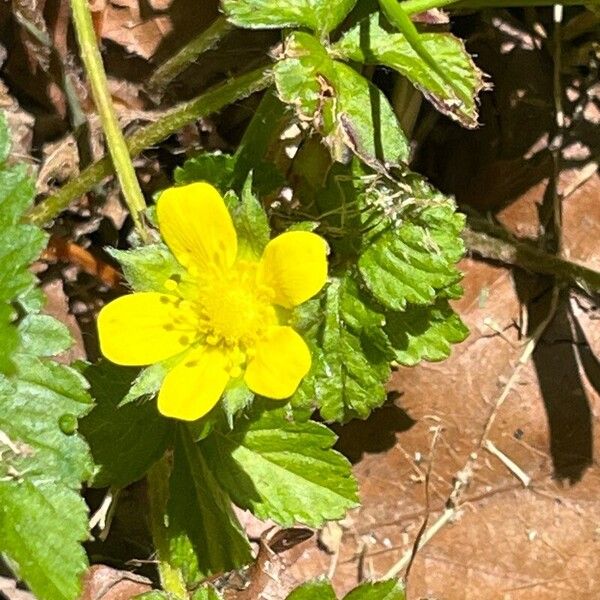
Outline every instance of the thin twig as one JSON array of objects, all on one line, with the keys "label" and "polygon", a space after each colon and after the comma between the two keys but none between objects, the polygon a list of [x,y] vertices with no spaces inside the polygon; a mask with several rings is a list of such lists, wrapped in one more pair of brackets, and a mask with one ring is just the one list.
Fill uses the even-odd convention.
[{"label": "thin twig", "polygon": [[71,0],[72,16],[80,48],[80,53],[90,85],[95,104],[99,114],[111,158],[120,183],[123,195],[141,239],[147,241],[148,235],[144,221],[145,202],[115,111],[108,88],[108,84],[94,28],[88,0]]},{"label": "thin twig", "polygon": [[[455,515],[457,511],[455,507],[450,508],[446,508],[437,520],[432,524],[430,528],[425,531],[420,540],[418,550],[424,547]],[[406,552],[403,556],[381,579],[382,580],[392,579],[398,575],[410,562],[413,551],[411,550]]]},{"label": "thin twig", "polygon": [[429,520],[430,510],[430,497],[429,488],[430,480],[434,459],[437,442],[442,428],[438,425],[434,430],[429,453],[429,462],[425,477],[425,503],[426,513],[422,524],[413,544],[411,555],[405,571],[404,579],[405,583],[408,581],[409,574],[424,535],[426,531]]}]

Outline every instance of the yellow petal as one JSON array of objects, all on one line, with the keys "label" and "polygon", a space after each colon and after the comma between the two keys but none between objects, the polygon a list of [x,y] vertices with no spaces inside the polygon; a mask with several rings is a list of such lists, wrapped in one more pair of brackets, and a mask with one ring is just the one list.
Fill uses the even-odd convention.
[{"label": "yellow petal", "polygon": [[173,369],[166,376],[159,393],[158,402],[158,409],[165,416],[188,421],[196,420],[208,413],[215,405],[221,396],[230,378],[229,374],[225,369],[226,357],[217,350],[203,348],[191,353]]},{"label": "yellow petal", "polygon": [[[143,292],[120,297],[103,307],[98,316],[97,323],[101,353],[112,362],[122,365],[141,366],[155,363],[180,353],[186,349],[194,340],[196,330],[192,314],[185,313],[177,306],[179,299],[174,296],[153,292]],[[184,322],[176,322],[177,318],[186,318]]]},{"label": "yellow petal", "polygon": [[249,363],[245,375],[245,382],[252,391],[263,396],[274,399],[284,399],[290,397],[296,390],[302,378],[306,375],[310,368],[311,360],[309,349],[300,335],[290,327],[278,326],[270,329],[268,335],[259,342],[255,348],[255,355]]},{"label": "yellow petal", "polygon": [[287,308],[291,308],[307,300],[316,294],[325,284],[327,277],[327,244],[323,238],[311,232],[295,231],[284,233],[270,241],[265,248],[259,267],[259,281],[265,284],[275,292],[274,303]]},{"label": "yellow petal", "polygon": [[177,259],[184,267],[196,269],[201,272],[216,267],[220,270],[233,266],[237,252],[237,238],[231,217],[219,192],[208,183],[201,182],[184,186],[169,188],[162,193],[157,204],[157,214],[160,231],[165,241]]}]

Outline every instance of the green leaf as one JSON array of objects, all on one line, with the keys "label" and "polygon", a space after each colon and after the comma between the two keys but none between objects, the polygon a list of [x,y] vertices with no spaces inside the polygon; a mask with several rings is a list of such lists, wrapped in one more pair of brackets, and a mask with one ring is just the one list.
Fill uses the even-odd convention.
[{"label": "green leaf", "polygon": [[325,580],[307,583],[295,589],[287,596],[286,600],[338,600],[330,582]]},{"label": "green leaf", "polygon": [[[135,595],[135,600],[186,600],[167,592],[161,591],[152,591],[136,596]],[[194,593],[190,600],[222,600],[222,596],[212,587],[202,587],[194,592]]]},{"label": "green leaf", "polygon": [[[322,418],[327,421],[346,422],[353,418],[366,418],[372,410],[385,402],[386,395],[384,386],[390,376],[389,356],[368,339],[362,340],[360,332],[352,331],[345,321],[343,303],[348,311],[348,301],[343,300],[345,287],[342,280],[336,278],[331,281],[324,295],[321,308],[317,309],[317,315],[324,314],[324,319],[319,326],[309,325],[308,329],[298,328],[310,345],[313,360],[311,370],[292,399],[293,406],[303,408],[312,403],[319,408]],[[307,324],[312,322],[305,318]],[[381,339],[385,341],[385,335]]]},{"label": "green leaf", "polygon": [[[44,358],[68,348],[70,338],[66,329],[51,317],[29,314],[42,308],[42,293],[34,288],[35,279],[29,268],[44,247],[46,235],[34,226],[20,224],[23,214],[33,201],[33,183],[22,166],[10,167],[0,165],[0,345],[2,356],[0,363],[0,421],[0,552],[8,557],[10,565],[27,584],[39,600],[75,600],[79,595],[81,577],[87,565],[86,555],[80,543],[88,537],[87,507],[78,492],[82,482],[91,475],[92,465],[86,444],[77,433],[78,419],[89,410],[91,402],[84,379],[75,370]],[[0,120],[0,159],[5,160],[8,150],[8,134],[3,116]]]},{"label": "green leaf", "polygon": [[201,181],[206,181],[216,187],[223,196],[232,186],[236,161],[235,157],[230,155],[225,154],[218,152],[213,153],[201,153],[185,161],[184,165],[176,168],[174,172],[174,180],[177,185],[183,185]]},{"label": "green leaf", "polygon": [[223,0],[222,4],[225,13],[230,21],[239,27],[252,28],[272,28],[305,27],[324,34],[332,30],[339,25],[355,5],[356,0],[337,0],[333,2],[329,0],[284,0]]},{"label": "green leaf", "polygon": [[424,307],[420,306],[408,305],[404,312],[388,313],[385,328],[395,352],[395,359],[398,363],[411,366],[416,364],[422,360],[433,361],[439,361],[449,357],[451,350],[451,345],[463,341],[469,333],[467,328],[445,299],[439,299],[434,305]]},{"label": "green leaf", "polygon": [[363,347],[371,347],[390,360],[396,356],[384,328],[386,317],[383,310],[375,303],[366,289],[361,289],[354,277],[348,276],[342,280],[342,286],[340,294],[340,314],[346,326],[360,337]]},{"label": "green leaf", "polygon": [[12,356],[19,346],[20,340],[18,332],[13,323],[16,316],[14,309],[9,304],[0,304],[0,373],[7,375],[14,373],[14,365],[12,361]]},{"label": "green leaf", "polygon": [[172,441],[173,423],[159,414],[154,402],[119,406],[124,396],[128,393],[137,371],[136,369],[119,367],[104,361],[94,365],[85,366],[84,373],[91,386],[91,392],[96,401],[96,406],[80,423],[80,430],[89,443],[97,469],[92,482],[95,487],[115,486],[120,488],[142,478],[147,471],[163,454]]},{"label": "green leaf", "polygon": [[28,208],[35,193],[35,187],[32,179],[28,174],[27,169],[25,165],[16,165],[9,168],[3,167],[0,173],[0,227],[4,228],[10,225],[17,225],[24,212]]},{"label": "green leaf", "polygon": [[381,15],[376,13],[347,32],[333,47],[333,51],[343,58],[371,65],[383,65],[395,69],[410,80],[438,110],[467,127],[473,128],[478,125],[477,95],[485,87],[482,73],[477,67],[466,50],[462,41],[449,33],[419,33],[419,41],[440,67],[441,74],[431,68],[415,50],[403,34],[388,32],[380,23]]},{"label": "green leaf", "polygon": [[330,137],[330,145],[342,142],[355,154],[371,167],[377,170],[380,163],[395,165],[408,162],[410,152],[408,140],[401,128],[393,110],[382,91],[349,66],[335,61],[334,68],[338,83],[336,87],[338,99],[337,110],[337,127]]},{"label": "green leaf", "polygon": [[17,372],[13,378],[0,377],[0,423],[2,459],[0,467],[0,552],[6,553],[17,564],[18,575],[24,579],[40,600],[73,600],[78,596],[79,579],[87,564],[85,554],[79,543],[87,538],[87,508],[78,493],[80,482],[91,474],[91,464],[85,443],[74,431],[77,421],[89,408],[90,399],[79,376],[67,367],[22,354],[15,357]]},{"label": "green leaf", "polygon": [[342,518],[347,510],[357,504],[357,488],[348,462],[342,455],[331,449],[336,439],[335,434],[325,426],[314,422],[296,423],[289,420],[285,408],[266,410],[254,405],[251,414],[237,419],[233,431],[217,430],[199,444],[210,465],[218,465],[215,476],[237,505],[250,510],[261,519],[271,518],[284,527],[300,521],[311,526],[319,526],[326,520]]},{"label": "green leaf", "polygon": [[406,600],[404,588],[400,581],[392,580],[378,582],[367,582],[362,584],[347,594],[343,600]]},{"label": "green leaf", "polygon": [[222,598],[220,594],[212,587],[203,587],[197,590],[192,597],[192,600],[221,600]]},{"label": "green leaf", "polygon": [[18,326],[18,331],[21,341],[21,345],[28,353],[32,353],[38,356],[54,356],[70,348],[73,340],[67,327],[49,315],[31,314],[23,318]]},{"label": "green leaf", "polygon": [[462,277],[455,265],[464,253],[464,246],[459,234],[464,224],[464,217],[455,212],[454,204],[449,200],[444,203],[432,204],[424,208],[411,220],[407,219],[398,226],[391,226],[373,240],[359,258],[359,268],[366,284],[377,300],[387,307],[396,310],[403,310],[408,303],[417,304],[431,304],[441,290],[456,283]]},{"label": "green leaf", "polygon": [[347,65],[333,60],[319,41],[311,35],[295,31],[286,40],[282,57],[274,67],[275,82],[281,100],[294,106],[300,118],[311,123],[324,137],[335,160],[346,161],[348,149],[374,168],[378,169],[382,163],[395,165],[407,162],[409,155],[408,142],[386,97],[379,89]]},{"label": "green leaf", "polygon": [[154,291],[165,292],[165,282],[172,277],[182,277],[185,273],[184,269],[177,261],[166,245],[162,243],[157,243],[125,251],[107,247],[107,252],[121,264],[125,277],[135,292]]},{"label": "green leaf", "polygon": [[251,260],[259,259],[270,238],[270,228],[266,214],[262,206],[252,192],[252,179],[250,175],[244,185],[240,201],[232,206],[230,210],[238,238],[238,251],[242,258],[246,257]]},{"label": "green leaf", "polygon": [[[169,564],[180,570],[188,585],[197,583],[212,575],[236,569],[250,562],[252,557],[248,541],[232,509],[229,497],[220,486],[203,453],[192,440],[186,426],[181,426],[176,441],[173,469],[170,480],[170,490],[167,510],[169,550]],[[216,468],[220,468],[217,463],[211,463]]]}]

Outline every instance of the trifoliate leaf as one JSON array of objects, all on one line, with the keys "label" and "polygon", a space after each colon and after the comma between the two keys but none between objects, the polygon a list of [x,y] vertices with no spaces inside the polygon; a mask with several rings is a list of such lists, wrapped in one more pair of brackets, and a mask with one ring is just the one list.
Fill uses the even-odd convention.
[{"label": "trifoliate leaf", "polygon": [[286,600],[338,600],[330,582],[325,580],[307,583],[295,589],[287,596]]},{"label": "trifoliate leaf", "polygon": [[88,441],[97,469],[92,482],[95,487],[115,486],[123,487],[143,477],[152,464],[160,458],[172,441],[173,423],[159,414],[155,402],[150,402],[120,406],[137,373],[137,369],[118,367],[107,362],[101,362],[96,365],[85,366],[84,373],[91,386],[91,392],[96,401],[96,406],[80,423],[80,430]]},{"label": "trifoliate leaf", "polygon": [[427,52],[434,57],[439,66],[448,77],[444,78],[427,64],[415,51],[404,35],[387,31],[380,23],[381,17],[380,13],[376,13],[347,32],[333,47],[333,51],[341,56],[350,60],[373,65],[384,65],[400,72],[410,80],[438,110],[471,129],[478,125],[477,94],[485,87],[482,74],[467,52],[462,41],[449,33],[421,33],[419,38]]},{"label": "trifoliate leaf", "polygon": [[392,579],[387,581],[373,582],[367,582],[362,584],[347,594],[343,600],[405,600],[405,595],[404,586],[398,581]]},{"label": "trifoliate leaf", "polygon": [[107,247],[106,251],[120,263],[125,277],[135,292],[154,291],[165,292],[165,281],[171,278],[181,277],[185,272],[166,245],[161,243],[156,243],[125,251]]},{"label": "trifoliate leaf", "polygon": [[250,415],[238,417],[233,431],[219,429],[201,442],[200,447],[210,464],[217,466],[214,475],[238,506],[249,509],[260,518],[271,518],[284,527],[299,522],[318,527],[326,520],[342,518],[347,510],[357,504],[357,487],[348,462],[343,456],[331,449],[336,439],[335,434],[324,425],[313,422],[296,423],[288,419],[285,409],[262,409],[255,405]]},{"label": "trifoliate leaf", "polygon": [[422,360],[433,361],[439,361],[449,357],[451,350],[451,345],[463,341],[468,335],[467,328],[445,299],[439,299],[433,306],[420,306],[408,305],[405,311],[388,313],[385,330],[395,351],[395,360],[401,364],[411,366],[416,364]]},{"label": "trifoliate leaf", "polygon": [[464,253],[464,245],[459,235],[464,223],[464,217],[456,213],[452,202],[428,205],[416,215],[412,221],[408,219],[400,224],[391,226],[373,240],[360,257],[359,268],[366,284],[377,300],[387,307],[396,310],[403,310],[408,303],[417,304],[431,304],[439,291],[456,283],[462,277],[455,265]]},{"label": "trifoliate leaf", "polygon": [[169,485],[170,490],[167,511],[168,526],[166,532],[169,548],[169,564],[181,571],[185,581],[190,585],[197,583],[214,574],[226,572],[240,567],[250,562],[252,557],[248,541],[232,509],[228,495],[220,486],[211,467],[219,469],[218,463],[211,464],[193,441],[186,427],[181,426],[175,448],[173,469]]},{"label": "trifoliate leaf", "polygon": [[340,62],[332,60],[324,46],[313,36],[300,32],[293,32],[286,40],[282,56],[274,67],[275,82],[281,100],[294,106],[300,119],[312,123],[313,127],[322,134],[335,160],[346,161],[348,149],[377,170],[382,163],[394,165],[406,162],[409,156],[408,142],[386,97],[379,89],[351,68]]},{"label": "trifoliate leaf", "polygon": [[223,9],[229,20],[239,27],[254,28],[271,28],[304,27],[320,33],[327,33],[338,26],[355,5],[356,0],[337,0],[333,3],[329,0],[304,0],[300,2],[296,0],[223,0]]}]

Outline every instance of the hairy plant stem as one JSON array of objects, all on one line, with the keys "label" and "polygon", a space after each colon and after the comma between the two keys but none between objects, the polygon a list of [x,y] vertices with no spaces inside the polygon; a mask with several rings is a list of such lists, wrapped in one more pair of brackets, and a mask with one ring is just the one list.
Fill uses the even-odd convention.
[{"label": "hairy plant stem", "polygon": [[[463,9],[483,9],[492,8],[515,7],[553,6],[557,2],[552,0],[405,0],[400,3],[405,12],[410,15],[419,13],[438,8],[444,8],[454,4],[452,8]],[[560,4],[567,5],[582,5],[586,3],[581,0],[563,0]]]},{"label": "hairy plant stem", "polygon": [[148,235],[143,218],[146,205],[114,108],[108,88],[108,84],[91,16],[88,0],[71,0],[72,15],[80,50],[81,56],[90,85],[95,104],[99,114],[110,156],[119,180],[124,198],[132,216],[135,225],[142,240],[146,242]]},{"label": "hairy plant stem", "polygon": [[[145,149],[155,145],[193,121],[218,111],[230,104],[268,87],[273,80],[268,65],[261,68],[239,76],[212,89],[192,100],[181,104],[166,112],[160,120],[143,127],[127,138],[128,153],[130,157],[135,157]],[[73,201],[87,192],[104,178],[112,173],[112,164],[107,156],[84,169],[76,178],[68,182],[54,194],[45,199],[33,208],[26,217],[27,221],[42,227],[48,224]]]},{"label": "hairy plant stem", "polygon": [[551,275],[568,284],[578,286],[588,293],[592,294],[600,291],[600,272],[572,262],[555,255],[547,253],[535,247],[532,243],[513,239],[509,234],[500,228],[486,222],[482,219],[474,219],[468,218],[469,226],[463,231],[462,236],[469,252],[484,258],[515,266],[536,273]]},{"label": "hairy plant stem", "polygon": [[160,65],[149,79],[147,86],[148,91],[152,93],[159,93],[201,54],[214,46],[233,29],[233,25],[231,25],[223,15],[214,21],[211,25],[188,43],[173,56]]}]

